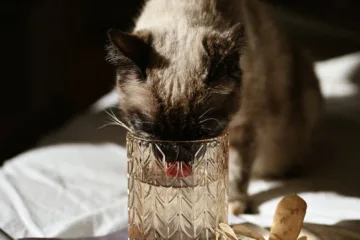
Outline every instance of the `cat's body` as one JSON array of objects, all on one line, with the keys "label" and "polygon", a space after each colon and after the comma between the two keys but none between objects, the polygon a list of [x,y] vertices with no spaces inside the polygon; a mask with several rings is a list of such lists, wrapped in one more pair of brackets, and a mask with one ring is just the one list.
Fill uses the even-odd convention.
[{"label": "cat's body", "polygon": [[132,130],[145,137],[153,137],[169,140],[191,140],[216,136],[227,129],[231,132],[230,175],[229,201],[231,210],[235,213],[240,213],[244,210],[247,199],[247,188],[251,172],[264,176],[279,176],[301,161],[309,146],[311,135],[320,111],[321,99],[317,80],[313,72],[311,63],[306,61],[301,52],[287,41],[286,36],[272,17],[269,8],[257,0],[148,0],[138,19],[133,34],[127,34],[115,31],[108,33],[112,43],[109,48],[109,59],[118,66],[117,84],[124,119]]}]

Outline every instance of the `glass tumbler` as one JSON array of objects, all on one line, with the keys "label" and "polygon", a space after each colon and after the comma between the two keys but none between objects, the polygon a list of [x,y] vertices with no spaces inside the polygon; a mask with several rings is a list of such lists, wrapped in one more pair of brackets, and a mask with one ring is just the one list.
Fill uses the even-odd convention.
[{"label": "glass tumbler", "polygon": [[139,138],[129,133],[127,138],[128,184],[128,232],[130,240],[176,240],[215,239],[215,230],[219,223],[227,223],[227,198],[229,141],[228,133],[216,138],[196,141],[179,142],[163,141]]}]

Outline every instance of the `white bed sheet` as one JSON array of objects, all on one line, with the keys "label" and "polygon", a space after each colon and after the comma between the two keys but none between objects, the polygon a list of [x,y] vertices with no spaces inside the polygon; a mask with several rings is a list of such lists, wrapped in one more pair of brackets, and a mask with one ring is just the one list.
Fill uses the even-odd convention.
[{"label": "white bed sheet", "polygon": [[[109,119],[103,110],[116,105],[116,93],[111,93],[99,101],[87,112],[69,122],[66,126],[42,139],[37,147],[9,160],[0,171],[0,227],[16,237],[67,237],[100,236],[126,227],[127,219],[127,196],[126,157],[124,145],[124,130],[113,126],[99,128]],[[305,219],[307,223],[327,225],[337,224],[360,232],[360,142],[358,138],[360,131],[360,101],[358,85],[360,85],[360,52],[316,64],[316,70],[321,80],[321,87],[327,98],[327,108],[330,112],[327,116],[317,148],[318,154],[317,160],[321,161],[321,167],[300,180],[276,181],[253,180],[250,186],[254,206],[258,206],[259,214],[245,215],[240,218],[231,217],[231,221],[248,221],[265,226],[270,225],[277,201],[285,194],[296,192],[308,202],[308,212]]]}]

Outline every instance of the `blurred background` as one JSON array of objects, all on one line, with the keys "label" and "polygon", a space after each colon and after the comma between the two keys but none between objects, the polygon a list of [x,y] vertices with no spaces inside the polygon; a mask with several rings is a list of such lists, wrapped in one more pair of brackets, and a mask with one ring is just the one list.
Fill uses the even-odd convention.
[{"label": "blurred background", "polygon": [[[106,32],[108,28],[118,28],[125,31],[131,29],[133,20],[142,4],[142,0],[109,0],[105,1],[83,0],[31,0],[3,0],[0,4],[1,30],[1,50],[2,64],[0,88],[0,163],[13,156],[33,146],[41,136],[60,127],[76,114],[82,111],[112,89],[114,85],[114,68],[104,61],[105,54]],[[292,39],[307,48],[316,60],[325,59],[360,50],[360,4],[358,0],[312,0],[294,1],[264,0],[273,6],[277,17],[284,25]]]}]

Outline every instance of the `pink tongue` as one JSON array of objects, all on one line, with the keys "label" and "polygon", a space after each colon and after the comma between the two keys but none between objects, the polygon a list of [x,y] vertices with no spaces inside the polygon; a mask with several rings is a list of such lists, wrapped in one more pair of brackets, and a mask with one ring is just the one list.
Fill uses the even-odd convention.
[{"label": "pink tongue", "polygon": [[165,171],[167,175],[167,176],[176,177],[187,177],[191,175],[192,174],[192,170],[190,166],[187,164],[186,163],[177,161],[178,162],[172,162],[166,163],[166,166]]}]

